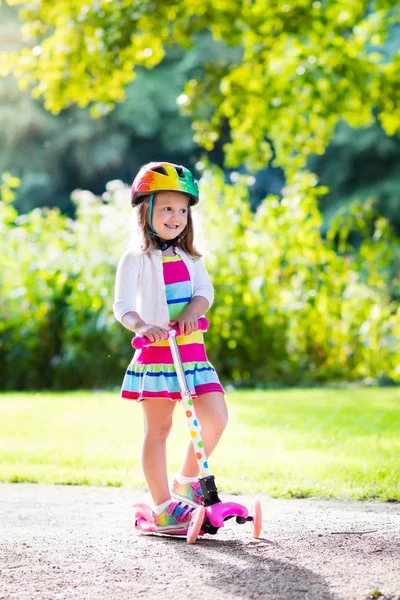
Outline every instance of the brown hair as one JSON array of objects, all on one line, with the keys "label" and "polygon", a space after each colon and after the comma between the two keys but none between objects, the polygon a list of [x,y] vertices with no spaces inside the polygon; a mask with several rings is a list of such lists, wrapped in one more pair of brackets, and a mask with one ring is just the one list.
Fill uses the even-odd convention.
[{"label": "brown hair", "polygon": [[[138,215],[137,219],[139,231],[141,238],[141,248],[144,253],[148,254],[155,249],[159,249],[159,247],[154,239],[150,228],[149,207],[148,201],[150,196],[145,196],[137,207]],[[183,250],[187,254],[193,258],[201,258],[202,256],[198,250],[194,247],[194,233],[193,222],[191,214],[190,204],[188,210],[188,218],[187,225],[180,237],[176,245]]]}]

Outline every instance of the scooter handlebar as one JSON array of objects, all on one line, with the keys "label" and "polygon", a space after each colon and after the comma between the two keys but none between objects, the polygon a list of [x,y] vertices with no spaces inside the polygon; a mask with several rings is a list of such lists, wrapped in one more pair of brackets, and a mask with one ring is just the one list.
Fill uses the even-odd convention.
[{"label": "scooter handlebar", "polygon": [[[132,340],[131,344],[134,349],[140,349],[153,343],[147,336],[135,336]],[[198,320],[198,325],[197,330],[205,331],[208,329],[209,323],[208,319],[205,317],[200,317]],[[169,331],[173,330],[179,335],[180,333],[179,326],[175,324]]]}]

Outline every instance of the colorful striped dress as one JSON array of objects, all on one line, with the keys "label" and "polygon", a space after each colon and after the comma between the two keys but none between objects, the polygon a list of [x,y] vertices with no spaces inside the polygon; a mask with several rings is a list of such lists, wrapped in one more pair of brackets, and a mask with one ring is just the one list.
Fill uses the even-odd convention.
[{"label": "colorful striped dress", "polygon": [[[175,400],[181,400],[179,384],[170,348],[167,340],[159,343],[155,343],[136,351],[123,380],[121,394],[123,398],[140,401],[146,398],[154,397]],[[187,336],[177,336],[182,361],[189,390],[194,397],[210,392],[223,392],[217,373],[207,358],[202,331],[197,331]],[[183,260],[177,253],[175,256],[163,256],[162,260],[167,302],[170,320],[175,320],[189,303],[191,299],[191,284],[189,272]]]}]

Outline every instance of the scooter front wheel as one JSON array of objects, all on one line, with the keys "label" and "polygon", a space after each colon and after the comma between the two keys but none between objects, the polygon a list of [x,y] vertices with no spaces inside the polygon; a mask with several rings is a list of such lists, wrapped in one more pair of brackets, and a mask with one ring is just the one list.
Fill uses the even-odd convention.
[{"label": "scooter front wheel", "polygon": [[205,507],[200,505],[193,511],[191,519],[187,533],[187,544],[193,544],[196,540],[201,530],[204,521],[205,513]]}]

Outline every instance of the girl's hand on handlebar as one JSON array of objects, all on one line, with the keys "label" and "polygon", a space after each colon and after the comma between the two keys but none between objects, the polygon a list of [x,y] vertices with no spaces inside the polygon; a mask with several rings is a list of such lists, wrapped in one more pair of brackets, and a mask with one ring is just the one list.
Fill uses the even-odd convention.
[{"label": "girl's hand on handlebar", "polygon": [[175,321],[171,321],[170,325],[179,325],[180,335],[189,335],[198,329],[198,318],[196,314],[192,312],[188,311],[184,311]]},{"label": "girl's hand on handlebar", "polygon": [[167,330],[161,327],[145,323],[137,329],[135,333],[140,336],[146,336],[152,343],[157,342],[157,343],[167,339],[168,335]]}]

